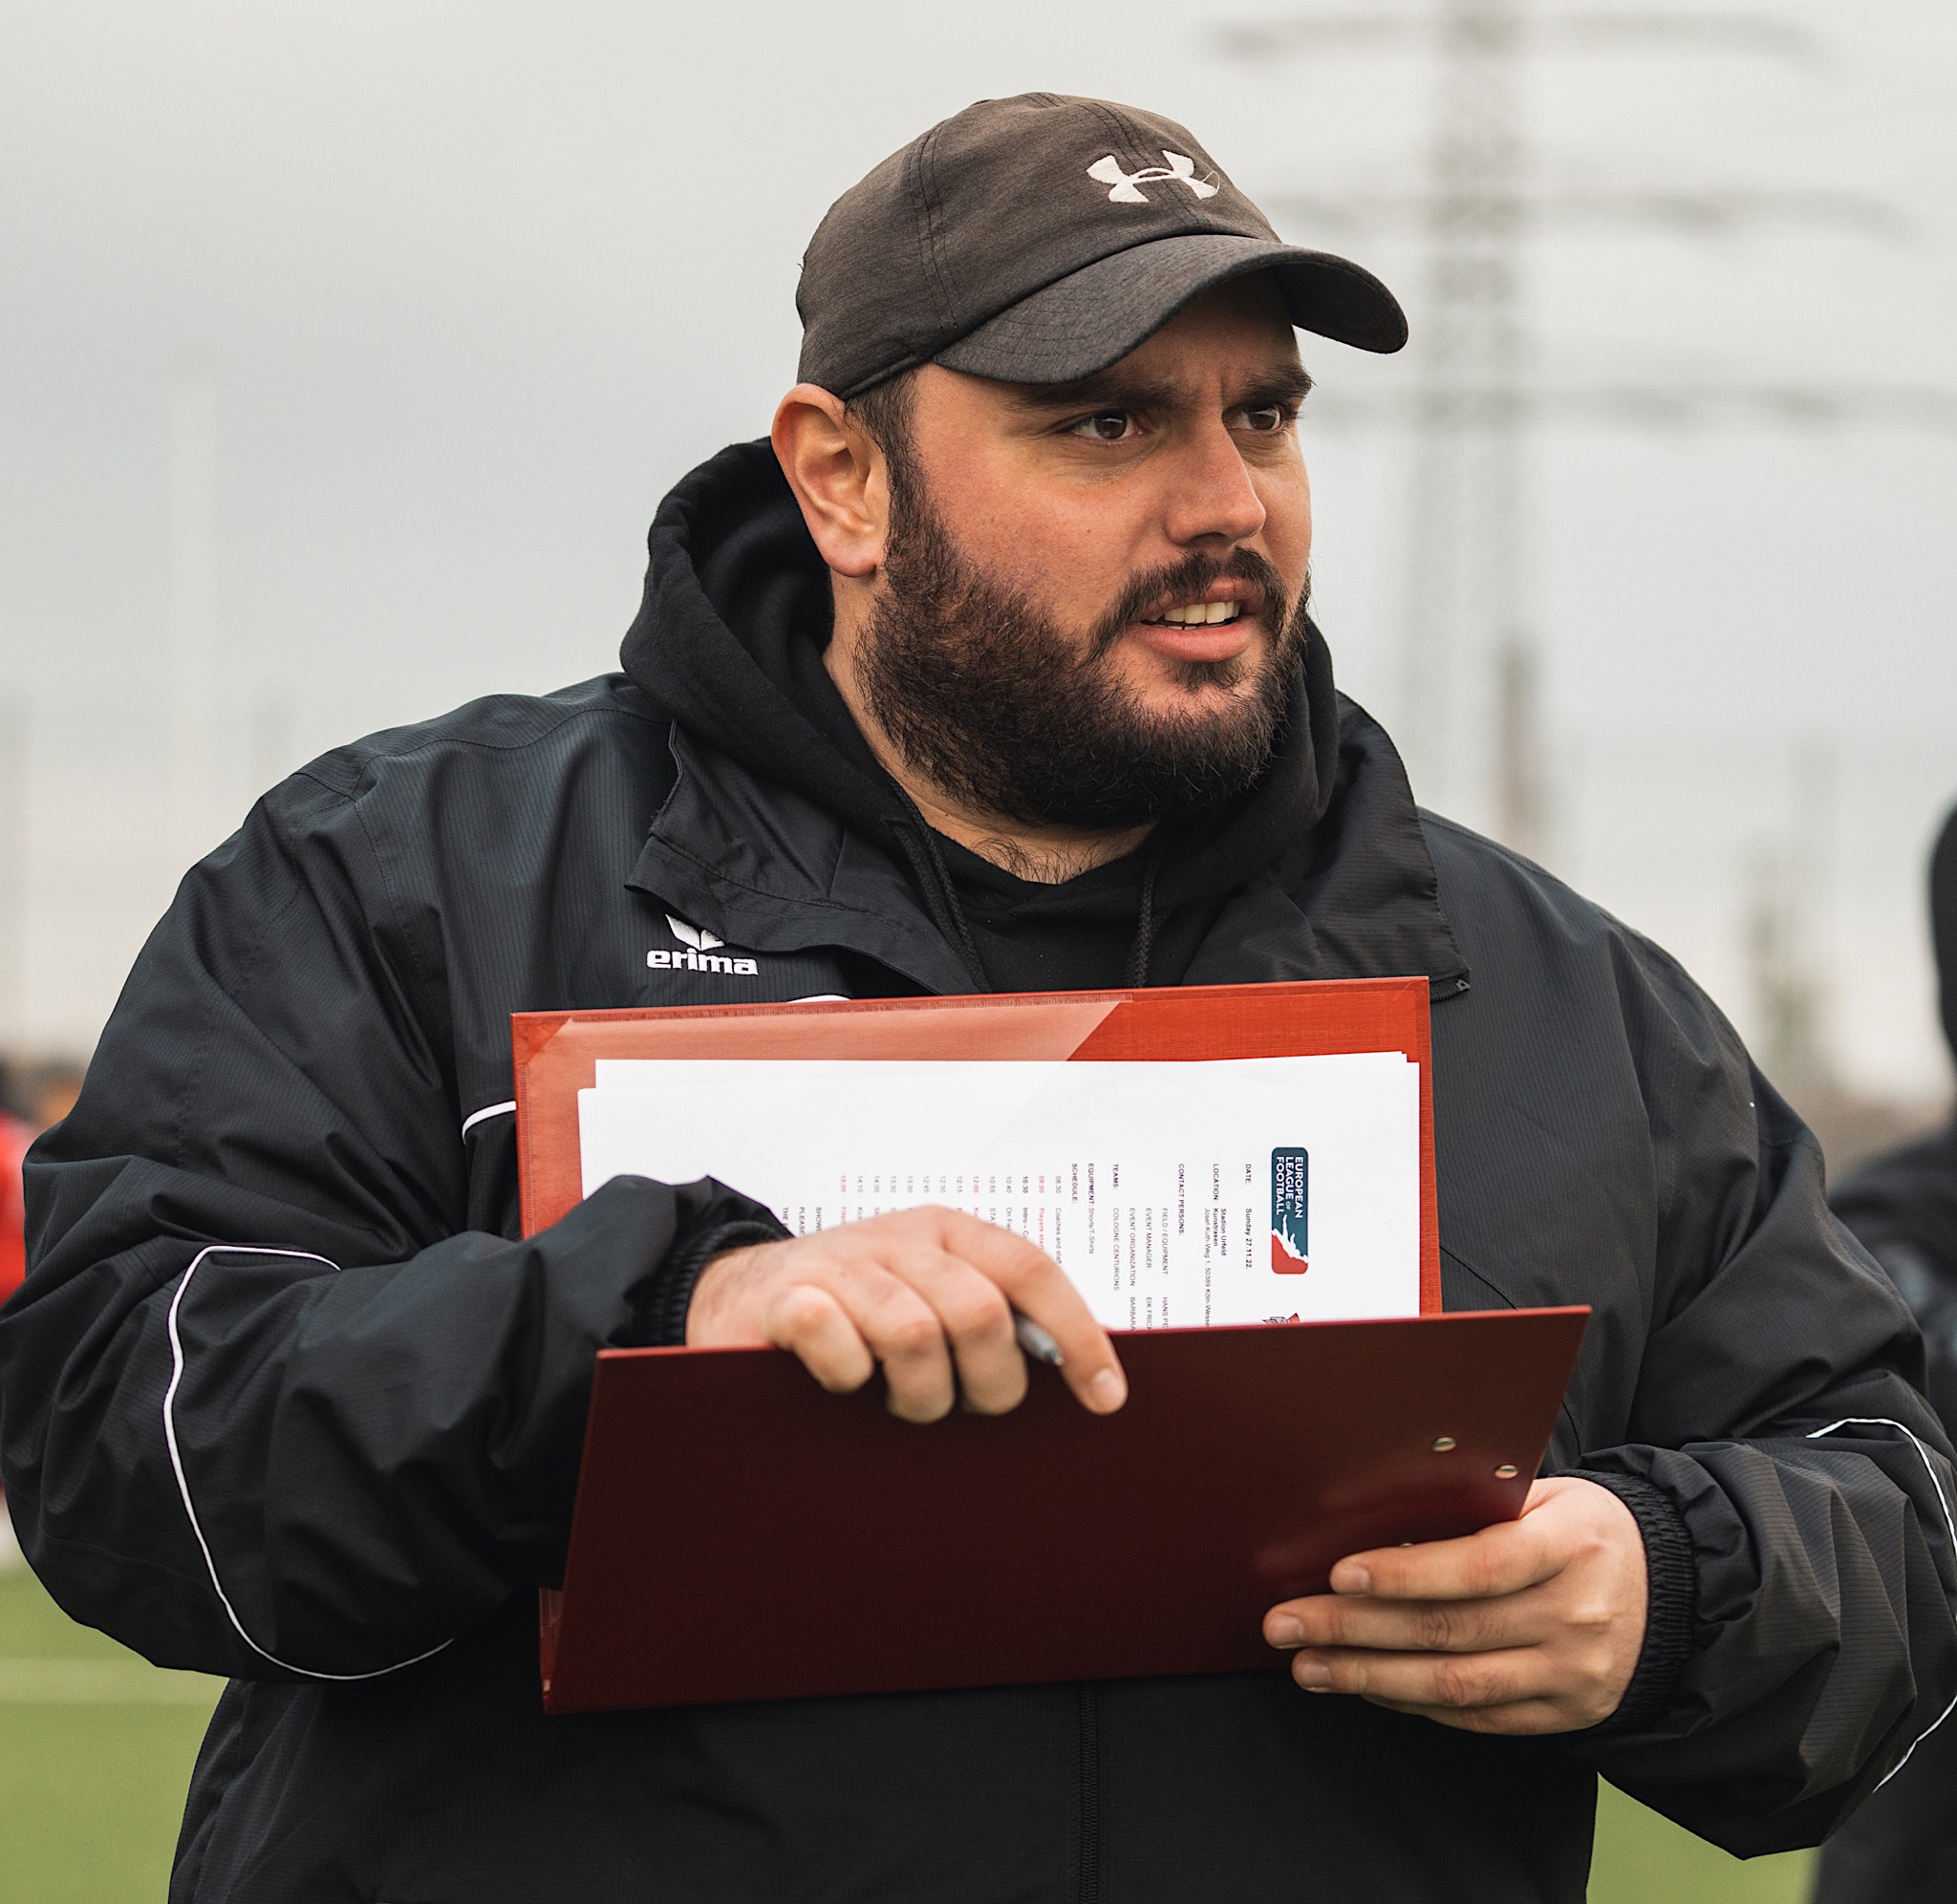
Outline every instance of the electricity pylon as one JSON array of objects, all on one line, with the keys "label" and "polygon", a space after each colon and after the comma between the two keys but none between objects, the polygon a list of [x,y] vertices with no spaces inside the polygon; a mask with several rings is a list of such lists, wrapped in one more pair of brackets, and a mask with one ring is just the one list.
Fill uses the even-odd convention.
[{"label": "electricity pylon", "polygon": [[1426,236],[1426,286],[1413,387],[1391,405],[1411,426],[1414,442],[1402,610],[1401,697],[1394,727],[1424,797],[1531,854],[1543,849],[1545,777],[1538,708],[1539,652],[1527,598],[1527,431],[1547,414],[1654,425],[1729,415],[1785,421],[1825,421],[1870,414],[1957,427],[1957,398],[1946,392],[1866,391],[1714,382],[1544,387],[1531,371],[1522,293],[1527,239],[1547,225],[1618,224],[1709,233],[1776,221],[1896,230],[1902,222],[1889,207],[1846,194],[1806,191],[1546,189],[1534,175],[1524,136],[1521,90],[1528,55],[1540,48],[1606,53],[1657,43],[1799,59],[1818,51],[1808,34],[1774,19],[1725,13],[1553,13],[1526,0],[1435,0],[1430,10],[1311,16],[1227,30],[1220,44],[1229,56],[1263,62],[1296,52],[1352,52],[1402,45],[1431,49],[1437,75],[1426,180],[1418,191],[1274,196],[1272,209],[1321,228],[1416,224]]},{"label": "electricity pylon", "polygon": [[1522,852],[1540,851],[1541,819],[1535,646],[1523,621],[1521,248],[1517,201],[1522,170],[1520,110],[1522,15],[1519,0],[1444,0],[1437,16],[1439,68],[1427,215],[1430,340],[1417,399],[1410,520],[1416,558],[1406,583],[1401,721],[1434,799],[1496,830]]},{"label": "electricity pylon", "polygon": [[29,814],[30,713],[27,698],[0,693],[0,1044],[22,1036],[25,1018],[25,959],[29,863]]},{"label": "electricity pylon", "polygon": [[215,805],[217,736],[216,729],[217,459],[214,381],[209,362],[197,353],[185,353],[175,367],[170,389],[169,585],[169,812],[172,852],[185,864],[208,850]]}]

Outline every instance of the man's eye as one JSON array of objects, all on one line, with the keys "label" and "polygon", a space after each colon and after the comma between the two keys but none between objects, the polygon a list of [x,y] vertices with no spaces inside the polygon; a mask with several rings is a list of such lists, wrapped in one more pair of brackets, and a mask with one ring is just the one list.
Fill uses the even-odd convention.
[{"label": "man's eye", "polygon": [[1247,409],[1241,413],[1247,428],[1258,434],[1276,434],[1281,432],[1290,420],[1288,412],[1283,405],[1271,404]]},{"label": "man's eye", "polygon": [[1129,413],[1116,411],[1098,413],[1074,425],[1074,432],[1107,443],[1123,440],[1131,431],[1133,419]]}]

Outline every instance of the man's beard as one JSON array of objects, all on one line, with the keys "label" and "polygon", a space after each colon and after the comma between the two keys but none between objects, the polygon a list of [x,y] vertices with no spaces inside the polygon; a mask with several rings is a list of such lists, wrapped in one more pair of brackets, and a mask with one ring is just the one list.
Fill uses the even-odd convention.
[{"label": "man's beard", "polygon": [[[1295,606],[1272,564],[1247,548],[1220,558],[1199,553],[1134,580],[1085,640],[1065,630],[1027,596],[984,575],[964,559],[914,479],[900,482],[892,469],[892,519],[881,589],[865,629],[857,666],[871,714],[913,771],[968,809],[1013,823],[1102,829],[1133,826],[1223,802],[1256,784],[1280,738],[1297,669],[1308,636],[1308,586]],[[1211,706],[1152,713],[1108,665],[1110,652],[1132,624],[1166,602],[1192,601],[1221,577],[1248,580],[1263,591],[1260,619],[1274,636],[1264,657],[1172,664],[1172,677],[1189,692],[1245,690]]]}]

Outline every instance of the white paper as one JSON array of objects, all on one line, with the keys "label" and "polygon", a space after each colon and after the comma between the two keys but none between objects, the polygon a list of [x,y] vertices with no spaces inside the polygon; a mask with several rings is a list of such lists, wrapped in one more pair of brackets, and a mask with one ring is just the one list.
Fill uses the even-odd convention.
[{"label": "white paper", "polygon": [[[598,1060],[596,1087],[579,1093],[584,1193],[620,1173],[680,1183],[710,1175],[770,1207],[795,1234],[929,1202],[957,1208],[1027,1236],[1053,1254],[1106,1326],[1132,1328],[1418,1315],[1419,1307],[1419,1071],[1399,1053],[1177,1062],[951,1062],[837,1060]],[[1272,1242],[1279,1222],[1306,1241],[1301,1273],[1293,1251]]]}]

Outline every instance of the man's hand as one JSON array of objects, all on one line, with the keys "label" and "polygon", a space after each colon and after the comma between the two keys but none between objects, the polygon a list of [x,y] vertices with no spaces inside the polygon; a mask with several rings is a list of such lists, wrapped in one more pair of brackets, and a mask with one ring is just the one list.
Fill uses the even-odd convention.
[{"label": "man's hand", "polygon": [[1461,1539],[1368,1551],[1340,1560],[1329,1577],[1333,1593],[1280,1604],[1265,1615],[1264,1637],[1277,1648],[1298,1648],[1292,1677],[1308,1691],[1359,1694],[1374,1703],[1471,1731],[1510,1734],[1559,1733],[1595,1725],[1617,1709],[1632,1678],[1643,1644],[1648,1602],[1645,1546],[1633,1515],[1616,1495],[1591,1482],[1568,1477],[1538,1481],[1531,1487],[1521,1518]]},{"label": "man's hand", "polygon": [[960,1212],[926,1206],[792,1239],[730,1251],[708,1264],[696,1287],[687,1319],[688,1345],[770,1344],[792,1351],[826,1388],[838,1393],[862,1387],[879,1363],[886,1373],[891,1412],[913,1422],[937,1421],[960,1399],[976,1413],[1001,1414],[1017,1406],[1027,1391],[1027,1363],[1014,1337],[1015,1309],[1044,1327],[1061,1348],[1063,1376],[1083,1404],[1097,1413],[1111,1413],[1126,1401],[1127,1383],[1111,1343],[1054,1259],[1022,1237]]}]

